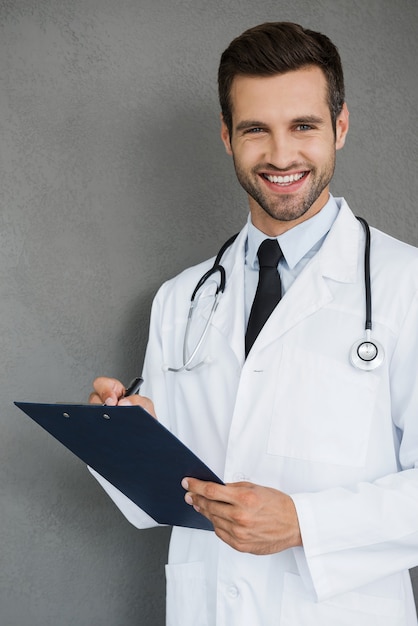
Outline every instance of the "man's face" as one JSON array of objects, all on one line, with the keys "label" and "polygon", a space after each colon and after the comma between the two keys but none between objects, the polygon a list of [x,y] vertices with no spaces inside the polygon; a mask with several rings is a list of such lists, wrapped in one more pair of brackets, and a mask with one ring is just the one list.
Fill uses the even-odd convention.
[{"label": "man's face", "polygon": [[248,195],[252,220],[255,226],[270,236],[275,236],[282,233],[319,212],[329,198],[329,184],[334,172],[336,150],[343,146],[348,128],[348,112],[345,105],[337,120],[335,133],[333,128],[327,98],[327,83],[322,70],[314,65],[299,70],[269,77],[236,76],[232,84],[231,94],[232,112],[232,136],[222,120],[221,136],[228,153],[232,155],[238,180]]}]

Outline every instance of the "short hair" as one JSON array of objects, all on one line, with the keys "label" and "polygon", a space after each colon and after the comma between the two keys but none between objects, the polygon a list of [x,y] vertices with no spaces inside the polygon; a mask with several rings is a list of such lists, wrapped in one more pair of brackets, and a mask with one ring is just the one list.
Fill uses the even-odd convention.
[{"label": "short hair", "polygon": [[335,131],[337,117],[341,112],[345,99],[343,70],[338,50],[328,37],[318,32],[308,30],[297,24],[288,22],[268,22],[249,29],[232,41],[221,57],[218,73],[218,85],[220,105],[224,121],[232,136],[232,105],[230,96],[233,79],[239,75],[267,77],[300,69],[309,66],[318,66],[324,73],[328,87],[328,105],[330,110],[332,123]]}]

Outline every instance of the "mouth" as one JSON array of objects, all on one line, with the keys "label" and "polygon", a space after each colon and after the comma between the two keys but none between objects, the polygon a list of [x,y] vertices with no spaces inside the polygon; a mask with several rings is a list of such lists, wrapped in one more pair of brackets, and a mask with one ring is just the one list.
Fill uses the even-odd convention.
[{"label": "mouth", "polygon": [[272,184],[277,185],[280,187],[285,187],[290,186],[300,181],[309,174],[308,170],[303,172],[300,172],[293,174],[281,176],[279,175],[270,175],[262,173],[261,176],[262,178]]}]

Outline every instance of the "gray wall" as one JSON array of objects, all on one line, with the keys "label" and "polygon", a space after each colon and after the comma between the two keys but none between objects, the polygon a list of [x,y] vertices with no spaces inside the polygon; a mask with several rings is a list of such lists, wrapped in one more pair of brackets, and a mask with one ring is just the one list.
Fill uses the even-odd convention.
[{"label": "gray wall", "polygon": [[355,211],[394,235],[418,246],[417,199],[417,40],[418,7],[417,0],[294,0],[291,4],[278,1],[221,0],[0,0],[0,157],[1,161],[0,262],[0,334],[2,366],[0,372],[0,625],[5,626],[105,626],[162,625],[164,621],[164,564],[169,535],[168,530],[134,531],[87,473],[84,465],[13,407],[13,400],[52,401],[85,401],[93,378],[101,372],[127,379],[141,370],[151,298],[160,283],[184,267],[212,255],[220,244],[243,224],[248,208],[218,136],[218,110],[215,79],[219,55],[232,38],[248,27],[265,20],[291,20],[328,33],[339,46],[345,66],[351,121],[349,140],[339,159],[333,191],[347,198]]}]

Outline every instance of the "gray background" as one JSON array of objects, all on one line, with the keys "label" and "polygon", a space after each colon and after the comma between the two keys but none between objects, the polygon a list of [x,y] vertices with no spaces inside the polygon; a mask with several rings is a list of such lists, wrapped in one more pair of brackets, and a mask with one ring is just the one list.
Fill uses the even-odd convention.
[{"label": "gray background", "polygon": [[0,626],[105,626],[162,625],[164,621],[164,566],[169,530],[137,531],[127,523],[79,461],[11,405],[14,400],[49,401],[85,401],[93,378],[100,373],[114,375],[126,381],[141,370],[151,298],[162,281],[188,265],[212,255],[226,238],[241,227],[247,215],[246,203],[220,141],[216,81],[218,58],[231,39],[246,28],[263,21],[290,20],[327,33],[339,46],[345,68],[351,129],[346,147],[339,155],[333,192],[346,197],[354,210],[382,229],[417,246],[418,238],[416,214],[417,182],[417,0],[293,0],[292,4],[278,1],[221,0],[0,0],[0,166],[1,186],[0,237],[0,427]]}]

